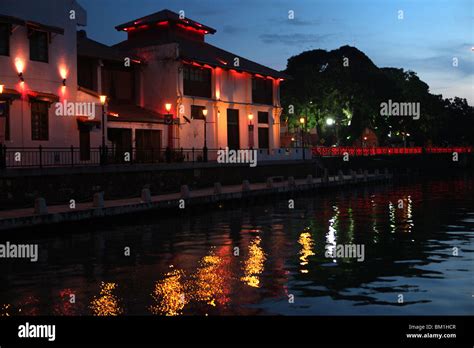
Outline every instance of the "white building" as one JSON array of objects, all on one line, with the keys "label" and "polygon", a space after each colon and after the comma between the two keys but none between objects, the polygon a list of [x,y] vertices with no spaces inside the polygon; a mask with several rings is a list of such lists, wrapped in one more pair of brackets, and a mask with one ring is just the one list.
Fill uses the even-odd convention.
[{"label": "white building", "polygon": [[[23,0],[1,0],[0,8],[0,143],[12,148],[64,147],[80,147],[82,151],[75,153],[76,161],[87,160],[89,147],[99,147],[101,143],[100,119],[102,110],[98,97],[83,92],[78,89],[77,76],[77,61],[76,38],[77,27],[86,25],[87,20],[86,13],[75,0],[43,0],[39,1]],[[96,119],[82,117],[91,114],[82,115],[75,112],[66,117],[64,113],[57,114],[56,102],[84,102],[93,103]],[[56,155],[57,162],[62,160]]]},{"label": "white building", "polygon": [[148,16],[117,26],[116,30],[128,32],[128,39],[114,46],[126,54],[138,57],[145,63],[139,71],[137,101],[140,106],[162,115],[171,114],[173,118],[173,125],[160,124],[156,127],[159,134],[155,139],[160,139],[161,146],[173,148],[204,148],[204,133],[206,133],[206,146],[210,149],[229,148],[252,148],[277,149],[280,145],[280,116],[281,112],[279,90],[280,81],[287,77],[284,74],[213,46],[205,42],[205,35],[214,34],[216,30],[189,19],[180,19],[178,14],[166,9]]}]

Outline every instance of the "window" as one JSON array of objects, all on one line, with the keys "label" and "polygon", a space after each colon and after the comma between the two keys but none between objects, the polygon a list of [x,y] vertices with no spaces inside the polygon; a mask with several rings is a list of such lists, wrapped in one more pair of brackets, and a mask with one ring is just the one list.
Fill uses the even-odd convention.
[{"label": "window", "polygon": [[191,118],[194,119],[202,119],[204,120],[205,118],[203,114],[203,110],[206,108],[203,106],[191,105]]},{"label": "window", "polygon": [[207,98],[211,98],[211,69],[205,68],[196,67],[188,65],[184,65],[183,75],[184,95],[203,97]]},{"label": "window", "polygon": [[79,128],[79,137],[80,157],[80,161],[89,161],[90,159],[90,129],[89,127],[84,125],[80,125]]},{"label": "window", "polygon": [[258,112],[258,123],[264,124],[268,124],[268,112]]},{"label": "window", "polygon": [[9,56],[10,32],[10,25],[6,23],[0,23],[0,55]]},{"label": "window", "polygon": [[49,140],[49,131],[48,112],[49,106],[47,102],[33,101],[31,104],[31,120],[32,140]]},{"label": "window", "polygon": [[253,103],[265,104],[269,105],[273,105],[273,83],[272,79],[268,79],[256,77],[252,77],[252,99]]},{"label": "window", "polygon": [[31,30],[29,35],[30,43],[30,59],[34,61],[48,62],[48,34],[49,33],[35,30]]},{"label": "window", "polygon": [[9,102],[7,101],[0,101],[0,123],[1,125],[2,119],[4,120],[3,125],[4,123],[4,132],[5,140],[10,140],[10,126],[9,121],[10,123],[9,114]]}]

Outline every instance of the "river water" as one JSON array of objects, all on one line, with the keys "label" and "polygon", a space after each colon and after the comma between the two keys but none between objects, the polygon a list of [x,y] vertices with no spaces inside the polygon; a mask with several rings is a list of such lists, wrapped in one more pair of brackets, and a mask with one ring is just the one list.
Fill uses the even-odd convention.
[{"label": "river water", "polygon": [[[196,211],[187,211],[172,216],[155,213],[130,216],[125,218],[96,221],[74,226],[62,225],[40,230],[13,233],[1,238],[12,243],[38,243],[40,259],[35,263],[25,260],[0,260],[0,315],[292,315],[335,315],[370,314],[379,315],[470,314],[474,312],[473,300],[474,181],[472,177],[423,180],[407,183],[383,184],[340,191],[327,191],[294,197],[294,209],[290,209],[287,197],[275,198],[250,205],[204,207]],[[360,258],[326,253],[339,247],[357,245],[364,251]]]}]

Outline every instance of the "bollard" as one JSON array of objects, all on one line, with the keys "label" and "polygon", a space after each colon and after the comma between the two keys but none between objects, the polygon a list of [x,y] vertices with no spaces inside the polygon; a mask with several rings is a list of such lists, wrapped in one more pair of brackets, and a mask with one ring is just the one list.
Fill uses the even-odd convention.
[{"label": "bollard", "polygon": [[96,192],[98,193],[94,193],[93,198],[93,207],[98,208],[103,208],[104,206],[104,192]]},{"label": "bollard", "polygon": [[306,179],[306,181],[308,185],[312,185],[314,183],[313,180],[313,176],[310,174],[309,174]]},{"label": "bollard", "polygon": [[244,180],[242,184],[242,191],[245,192],[250,191],[250,184],[248,180]]},{"label": "bollard", "polygon": [[266,185],[267,188],[269,189],[273,188],[273,178],[267,178]]},{"label": "bollard", "polygon": [[190,195],[190,191],[188,185],[182,185],[181,188],[181,199],[189,199]]},{"label": "bollard", "polygon": [[216,182],[215,184],[214,182],[214,194],[217,195],[222,193],[222,186],[220,182]]},{"label": "bollard", "polygon": [[344,180],[344,175],[342,170],[339,170],[338,173],[338,181],[343,182]]},{"label": "bollard", "polygon": [[328,170],[327,168],[324,168],[323,178],[323,182],[325,183],[329,183],[329,179]]},{"label": "bollard", "polygon": [[151,203],[151,194],[150,189],[146,188],[143,188],[141,192],[141,201],[144,203]]},{"label": "bollard", "polygon": [[295,187],[295,180],[293,176],[289,176],[288,179],[288,187]]},{"label": "bollard", "polygon": [[48,211],[46,202],[44,198],[40,197],[38,198],[36,198],[35,201],[34,210],[35,214],[40,215],[48,214]]}]

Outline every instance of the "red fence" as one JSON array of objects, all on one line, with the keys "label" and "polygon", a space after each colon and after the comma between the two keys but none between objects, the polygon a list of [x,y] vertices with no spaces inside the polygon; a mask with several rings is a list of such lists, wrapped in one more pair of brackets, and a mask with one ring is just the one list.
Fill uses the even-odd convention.
[{"label": "red fence", "polygon": [[425,153],[430,154],[447,153],[451,153],[455,152],[460,153],[473,153],[473,147],[428,147],[424,148],[420,147],[372,147],[368,148],[358,147],[313,147],[312,152],[313,156],[329,157],[334,156],[342,156],[346,154],[350,156],[366,156],[389,155],[417,155]]}]

